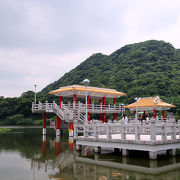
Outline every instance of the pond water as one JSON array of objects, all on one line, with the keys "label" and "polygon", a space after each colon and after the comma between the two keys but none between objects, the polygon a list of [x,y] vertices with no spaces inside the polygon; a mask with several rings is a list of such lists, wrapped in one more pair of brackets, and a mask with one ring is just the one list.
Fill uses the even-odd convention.
[{"label": "pond water", "polygon": [[10,133],[4,134],[0,134],[0,180],[54,180],[82,180],[86,179],[101,180],[144,180],[180,180],[180,156],[172,157],[167,157],[163,155],[158,156],[158,161],[147,160],[147,153],[142,153],[132,152],[128,158],[121,157],[120,153],[115,153],[110,150],[103,150],[101,154],[95,154],[90,147],[84,147],[80,153],[75,150],[75,145],[71,139],[65,134],[61,138],[56,138],[55,133],[53,129],[47,129],[47,136],[41,136],[41,129],[27,128],[16,128]]}]

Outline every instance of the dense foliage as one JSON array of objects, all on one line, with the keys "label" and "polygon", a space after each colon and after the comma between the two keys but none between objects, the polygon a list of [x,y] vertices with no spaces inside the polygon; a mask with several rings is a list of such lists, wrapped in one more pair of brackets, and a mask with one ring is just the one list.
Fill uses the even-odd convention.
[{"label": "dense foliage", "polygon": [[[177,108],[173,110],[178,120],[180,117],[180,50],[176,49],[170,44],[163,41],[150,40],[149,41],[128,45],[121,48],[108,56],[100,53],[91,56],[74,69],[67,73],[62,77],[60,79],[49,85],[38,94],[39,100],[51,99],[55,98],[46,94],[50,91],[56,89],[62,86],[73,84],[81,84],[83,79],[87,78],[91,81],[90,85],[93,86],[113,88],[126,93],[126,97],[121,98],[122,102],[127,104],[133,102],[136,96],[141,97],[155,96],[158,95],[164,100],[177,106]],[[26,118],[32,116],[30,107],[33,100],[33,92],[29,92],[19,98],[1,98],[0,103],[0,117],[5,120],[10,116],[17,114],[22,114]]]}]

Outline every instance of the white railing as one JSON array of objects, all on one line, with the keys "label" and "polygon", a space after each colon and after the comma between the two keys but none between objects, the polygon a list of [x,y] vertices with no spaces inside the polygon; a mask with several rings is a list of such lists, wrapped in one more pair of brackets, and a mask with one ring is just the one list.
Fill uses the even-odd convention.
[{"label": "white railing", "polygon": [[[106,105],[103,105],[102,103],[98,105],[93,103],[91,104],[87,104],[87,109],[90,110],[101,110],[116,111],[124,112],[125,110],[124,105],[120,104],[116,105],[114,104],[110,104],[110,103]],[[82,103],[78,102],[77,104],[73,103],[68,102],[70,103],[66,104],[65,104],[69,109],[82,110],[80,111],[84,110],[85,112],[86,108],[86,105]]]},{"label": "white railing", "polygon": [[90,125],[92,124],[77,125],[76,123],[74,126],[74,135],[76,138],[80,137],[87,138],[87,139],[91,138],[95,140],[103,138],[107,139],[109,141],[113,141],[114,139],[118,140],[144,141],[156,142],[157,141],[164,141],[180,139],[180,123],[162,123],[156,124],[155,121],[151,120],[151,122],[147,125],[141,125],[141,123],[136,123],[132,124],[128,123],[129,124],[121,123],[101,123]]},{"label": "white railing", "polygon": [[47,101],[44,103],[38,102],[38,104],[34,104],[34,101],[32,104],[32,112],[53,112],[57,115],[63,120],[70,121],[77,120],[78,124],[84,124],[85,119],[84,115],[79,112],[77,113],[76,111],[75,113],[73,109],[70,110],[66,105],[62,103],[61,105],[61,109],[55,102],[51,103],[48,103]]}]

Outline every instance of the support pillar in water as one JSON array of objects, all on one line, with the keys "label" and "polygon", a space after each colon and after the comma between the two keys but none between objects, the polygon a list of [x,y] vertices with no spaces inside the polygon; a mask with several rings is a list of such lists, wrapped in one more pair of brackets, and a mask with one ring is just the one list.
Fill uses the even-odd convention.
[{"label": "support pillar in water", "polygon": [[43,112],[43,130],[42,134],[45,135],[46,135],[46,112]]},{"label": "support pillar in water", "polygon": [[152,160],[157,160],[157,152],[151,151],[149,153],[149,159]]},{"label": "support pillar in water", "polygon": [[126,149],[122,149],[122,156],[125,157],[129,156],[129,150]]}]

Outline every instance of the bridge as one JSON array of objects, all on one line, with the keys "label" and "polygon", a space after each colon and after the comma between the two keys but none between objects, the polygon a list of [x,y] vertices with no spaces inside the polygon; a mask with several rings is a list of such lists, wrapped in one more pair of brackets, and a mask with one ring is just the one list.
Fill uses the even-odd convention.
[{"label": "bridge", "polygon": [[147,151],[149,152],[149,159],[157,159],[157,153],[160,151],[165,150],[171,155],[175,156],[176,149],[180,149],[180,120],[177,124],[174,119],[167,119],[166,122],[162,121],[156,121],[152,118],[148,124],[143,124],[140,122],[135,120],[131,122],[126,124],[126,123],[122,121],[113,123],[103,123],[97,122],[93,124],[86,124],[82,125],[76,124],[74,126],[74,138],[76,142],[77,149],[81,149],[82,146],[90,146],[94,147],[95,151],[99,152],[101,148],[107,148],[111,147],[115,149],[122,149],[122,156],[128,156],[130,150]]}]

